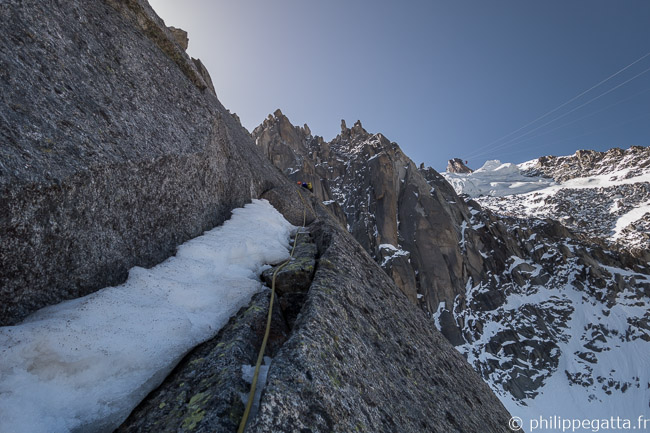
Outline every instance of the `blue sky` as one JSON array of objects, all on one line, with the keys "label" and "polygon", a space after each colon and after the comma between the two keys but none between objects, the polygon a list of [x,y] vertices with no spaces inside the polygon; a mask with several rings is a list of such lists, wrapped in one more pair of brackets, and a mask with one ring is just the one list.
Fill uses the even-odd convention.
[{"label": "blue sky", "polygon": [[[517,163],[543,155],[565,155],[582,148],[602,150],[633,145],[650,145],[650,56],[641,58],[650,51],[650,0],[448,0],[444,1],[276,0],[149,0],[166,23],[189,31],[189,55],[200,58],[211,73],[220,102],[237,114],[250,131],[278,107],[297,125],[308,124],[313,133],[331,139],[339,132],[341,118],[350,125],[359,118],[369,132],[381,132],[399,145],[414,160],[442,171],[451,157],[466,159],[476,169],[488,158]],[[618,72],[640,58],[637,63],[549,115],[514,134],[508,135]]]}]

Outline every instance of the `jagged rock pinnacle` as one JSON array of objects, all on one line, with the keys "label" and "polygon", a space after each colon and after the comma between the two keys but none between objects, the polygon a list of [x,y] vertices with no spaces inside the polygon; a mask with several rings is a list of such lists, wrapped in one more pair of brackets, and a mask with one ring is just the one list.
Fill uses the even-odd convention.
[{"label": "jagged rock pinnacle", "polygon": [[363,128],[360,120],[357,120],[354,125],[351,131],[352,131],[352,135],[368,135],[367,131]]},{"label": "jagged rock pinnacle", "polygon": [[448,161],[448,167],[447,165],[446,171],[450,173],[471,173],[474,171],[473,170],[466,166],[460,158],[454,158]]},{"label": "jagged rock pinnacle", "polygon": [[180,45],[182,49],[186,51],[189,43],[188,32],[183,30],[182,29],[170,26],[168,28],[172,34],[176,42]]}]

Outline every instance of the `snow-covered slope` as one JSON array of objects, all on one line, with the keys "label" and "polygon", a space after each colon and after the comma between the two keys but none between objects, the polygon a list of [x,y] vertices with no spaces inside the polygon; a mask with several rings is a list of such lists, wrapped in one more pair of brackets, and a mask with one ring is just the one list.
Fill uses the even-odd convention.
[{"label": "snow-covered slope", "polygon": [[[557,417],[564,419],[606,419],[620,417],[632,420],[635,427],[639,415],[650,419],[650,276],[646,267],[650,221],[650,153],[647,148],[632,148],[626,151],[616,149],[603,153],[584,151],[565,157],[547,157],[517,165],[490,161],[480,169],[468,174],[444,173],[459,194],[466,194],[488,211],[477,206],[472,211],[471,227],[489,227],[497,222],[526,244],[521,253],[510,256],[506,270],[494,276],[499,282],[499,299],[486,307],[485,299],[496,296],[482,283],[468,283],[466,296],[450,309],[468,341],[459,348],[483,375],[511,412],[524,420],[524,430],[535,419]],[[559,221],[581,236],[570,238],[561,225],[543,218]],[[639,259],[622,259],[630,251]],[[617,256],[620,264],[609,262]],[[602,251],[600,245],[613,250]]]},{"label": "snow-covered slope", "polygon": [[519,166],[511,163],[503,163],[497,160],[488,160],[482,167],[471,173],[443,173],[443,175],[459,194],[466,194],[472,197],[489,196],[499,197],[514,194],[520,194],[538,190],[545,188],[556,183],[551,179],[541,177],[525,176],[522,172]]},{"label": "snow-covered slope", "polygon": [[158,385],[170,370],[188,350],[213,336],[262,286],[259,277],[266,263],[276,263],[288,257],[289,235],[293,228],[266,200],[256,200],[252,203],[234,211],[232,218],[223,225],[181,245],[176,255],[151,269],[132,268],[127,281],[122,285],[106,288],[87,296],[42,309],[30,316],[21,324],[0,328],[0,432],[26,432],[113,431],[146,394]]},{"label": "snow-covered slope", "polygon": [[[549,233],[545,222],[538,220],[500,219],[508,231],[517,232],[527,239],[528,249],[507,259],[509,266],[497,276],[500,298],[490,303],[484,299],[497,296],[484,284],[468,283],[465,299],[459,298],[451,310],[468,342],[458,348],[484,377],[512,414],[521,417],[526,426],[529,420],[554,417],[589,419],[614,417],[618,416],[636,420],[639,415],[647,414],[650,401],[650,279],[647,268],[629,269],[625,265],[611,266],[609,254],[600,255],[583,243]],[[473,219],[474,226],[493,224],[484,213],[475,209]]]},{"label": "snow-covered slope", "polygon": [[574,178],[609,174],[614,175],[618,173],[620,178],[636,177],[650,170],[650,147],[632,146],[627,149],[613,148],[605,152],[601,152],[590,150],[578,150],[575,154],[566,156],[545,156],[519,165],[526,175],[540,175],[552,178],[559,182]]},{"label": "snow-covered slope", "polygon": [[[551,218],[560,221],[575,232],[586,235],[610,247],[631,250],[648,261],[650,246],[650,148],[633,147],[627,150],[613,149],[607,152],[579,151],[575,155],[563,157],[544,157],[517,165],[488,161],[481,169],[469,174],[445,173],[444,175],[459,193],[468,195],[484,206],[500,214],[517,217]],[[544,178],[538,175],[554,176]]]}]

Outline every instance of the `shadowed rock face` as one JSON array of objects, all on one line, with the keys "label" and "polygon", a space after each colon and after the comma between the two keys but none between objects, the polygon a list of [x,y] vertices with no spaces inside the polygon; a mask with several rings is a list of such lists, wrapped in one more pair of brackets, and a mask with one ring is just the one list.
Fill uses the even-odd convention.
[{"label": "shadowed rock face", "polygon": [[240,206],[270,187],[286,182],[257,150],[247,132],[216,99],[209,84],[146,2],[72,1],[61,2],[7,1],[0,3],[0,141],[0,325],[12,324],[40,307],[89,293],[102,287],[123,282],[130,266],[152,266],[174,253],[176,245],[224,221],[234,207]]},{"label": "shadowed rock face", "polygon": [[[281,295],[307,291],[311,282],[315,270],[316,250],[315,244],[311,241],[308,233],[299,234],[291,261],[280,269],[276,277],[276,290],[281,297]],[[274,267],[267,270],[262,273],[262,279],[268,287],[272,286],[273,275],[277,269]]]}]

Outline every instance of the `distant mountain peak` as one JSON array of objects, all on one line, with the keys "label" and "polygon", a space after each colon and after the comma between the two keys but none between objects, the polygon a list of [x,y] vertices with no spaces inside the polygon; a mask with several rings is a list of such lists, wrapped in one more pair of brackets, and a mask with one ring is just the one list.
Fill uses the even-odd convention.
[{"label": "distant mountain peak", "polygon": [[[582,411],[585,417],[631,412],[649,404],[646,358],[650,359],[649,271],[647,262],[622,250],[608,250],[606,245],[567,229],[562,223],[549,219],[529,218],[515,211],[502,215],[511,203],[519,203],[514,197],[477,197],[493,190],[505,195],[517,191],[531,193],[557,185],[550,177],[606,172],[612,164],[620,169],[628,163],[629,173],[639,173],[645,148],[601,153],[582,151],[572,157],[550,158],[518,165],[492,160],[474,172],[458,159],[450,160],[451,170],[443,175],[423,165],[418,169],[399,147],[381,134],[369,134],[358,121],[351,129],[342,121],[340,134],[329,142],[306,135],[296,126],[280,128],[265,121],[252,135],[277,166],[292,179],[312,182],[317,196],[396,283],[409,300],[424,309],[449,341],[465,355],[514,415],[569,415],[568,411]],[[631,361],[627,368],[619,367],[627,354],[614,351],[612,347],[637,347],[644,355]],[[464,200],[444,177],[457,186],[473,186],[476,198]],[[567,391],[560,397],[548,390],[558,386]],[[589,198],[574,199],[575,206],[584,206]],[[540,202],[540,209],[552,206]]]}]

